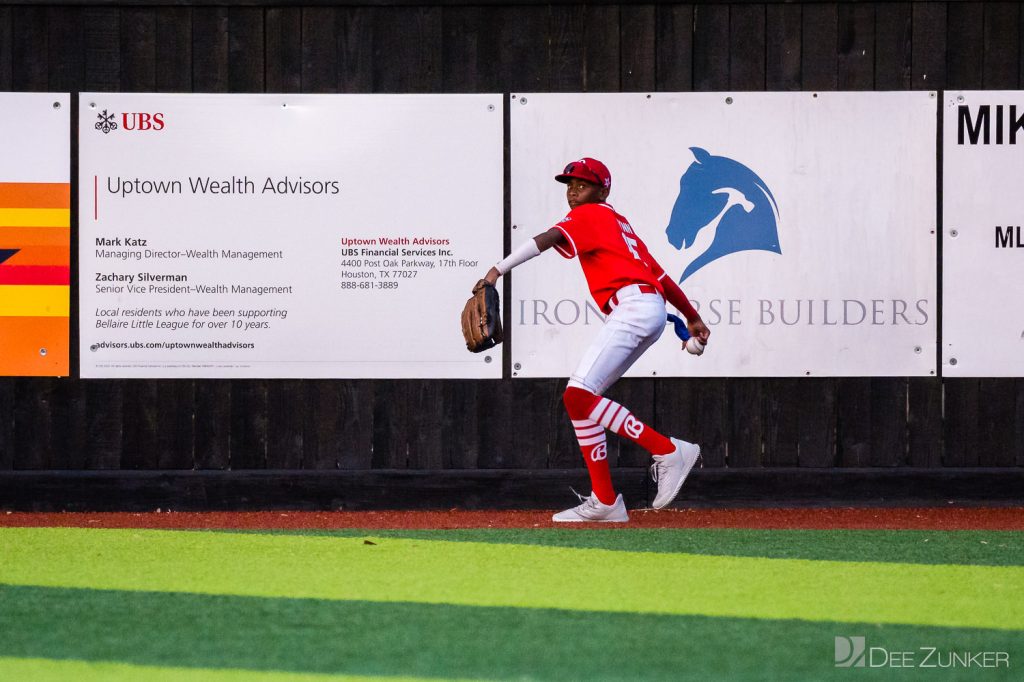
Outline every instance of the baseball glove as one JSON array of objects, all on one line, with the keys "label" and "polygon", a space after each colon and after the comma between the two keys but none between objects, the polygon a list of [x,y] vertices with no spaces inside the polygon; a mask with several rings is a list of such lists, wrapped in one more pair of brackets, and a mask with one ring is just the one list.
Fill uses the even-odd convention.
[{"label": "baseball glove", "polygon": [[466,303],[461,316],[462,331],[468,350],[475,353],[487,350],[502,342],[503,336],[500,315],[500,304],[498,292],[495,287],[484,280],[480,280],[473,288],[473,295]]}]

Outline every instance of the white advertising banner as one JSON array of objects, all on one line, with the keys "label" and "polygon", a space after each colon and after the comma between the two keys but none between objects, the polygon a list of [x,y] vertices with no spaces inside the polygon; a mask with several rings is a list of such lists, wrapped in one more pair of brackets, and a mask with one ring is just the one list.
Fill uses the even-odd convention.
[{"label": "white advertising banner", "polygon": [[70,287],[70,96],[66,93],[0,93],[0,376],[65,376],[69,375]]},{"label": "white advertising banner", "polygon": [[68,183],[70,172],[70,139],[69,135],[70,109],[70,96],[66,93],[40,93],[2,92],[0,96],[0,142],[2,149],[0,156],[0,177],[5,182],[38,183]]},{"label": "white advertising banner", "polygon": [[84,377],[409,378],[426,377],[485,378],[501,377],[501,347],[475,355],[466,351],[458,320],[473,283],[501,255],[503,218],[502,103],[501,95],[190,95],[83,93],[80,100],[80,234],[81,372]]},{"label": "white advertising banner", "polygon": [[945,92],[943,144],[943,294],[942,355],[943,375],[961,377],[1024,377],[1024,307],[1016,293],[1024,280],[1024,194],[1021,190],[1021,179],[1024,175],[1024,92],[990,91],[956,92]]},{"label": "white advertising banner", "polygon": [[[511,103],[512,248],[555,224],[568,212],[564,187],[552,179],[569,162],[588,155],[604,162],[613,174],[609,202],[626,217],[652,254],[696,305],[712,333],[707,351],[699,358],[682,352],[670,326],[626,376],[928,376],[936,370],[936,95],[928,92],[805,93],[515,94]],[[520,377],[569,376],[602,321],[578,266],[553,253],[546,253],[514,270],[511,319],[513,372]]]}]

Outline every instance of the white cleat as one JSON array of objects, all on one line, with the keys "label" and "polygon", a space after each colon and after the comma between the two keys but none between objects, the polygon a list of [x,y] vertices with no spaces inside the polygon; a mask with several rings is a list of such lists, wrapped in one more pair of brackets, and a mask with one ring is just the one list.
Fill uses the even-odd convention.
[{"label": "white cleat", "polygon": [[698,445],[674,438],[670,438],[676,448],[673,452],[665,455],[653,456],[654,462],[651,467],[652,478],[658,485],[658,492],[652,504],[653,509],[660,509],[668,505],[675,499],[692,468],[700,459],[700,449]]},{"label": "white cleat", "polygon": [[629,517],[624,504],[623,497],[619,493],[613,505],[604,505],[593,493],[588,497],[578,496],[582,502],[579,506],[554,514],[552,518],[553,522],[629,522]]}]

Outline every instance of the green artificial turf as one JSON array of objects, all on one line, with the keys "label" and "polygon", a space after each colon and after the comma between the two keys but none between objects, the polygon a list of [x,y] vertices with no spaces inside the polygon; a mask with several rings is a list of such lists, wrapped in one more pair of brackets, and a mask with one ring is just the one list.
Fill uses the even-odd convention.
[{"label": "green artificial turf", "polygon": [[355,529],[329,530],[249,531],[261,533],[354,537],[362,537],[370,533],[385,537],[604,549],[625,551],[820,560],[1009,566],[1024,566],[1024,533],[1012,531],[775,530],[737,529],[645,529],[613,528],[596,530],[575,529],[463,529],[439,531],[435,530],[368,530]]},{"label": "green artificial turf", "polygon": [[[620,551],[419,539],[240,534],[142,530],[48,529],[0,529],[0,541],[7,545],[0,582],[28,585],[346,600],[389,601],[669,614],[915,624],[1024,630],[1024,567],[826,561]],[[655,577],[661,589],[649,589]]]},{"label": "green artificial turf", "polygon": [[[243,680],[297,682],[308,679],[596,679],[793,680],[852,679],[1015,679],[1024,659],[1024,572],[1021,533],[912,531],[576,530],[349,531],[296,533],[0,528],[0,679],[150,680]],[[1012,668],[894,669],[887,667],[835,668],[834,649],[836,636],[863,636],[877,652],[909,651],[919,663],[931,646],[941,653],[999,651],[1009,655]]]},{"label": "green artificial turf", "polygon": [[377,682],[382,679],[392,682],[421,682],[438,678],[391,677],[336,675],[316,673],[299,673],[279,671],[255,671],[250,669],[194,668],[171,666],[158,667],[120,663],[73,660],[57,660],[38,658],[0,658],[0,674],[4,679],[34,682],[68,682],[72,680],[83,682],[179,682],[183,680],[190,682]]},{"label": "green artificial turf", "polygon": [[[845,679],[852,671],[834,668],[834,636],[864,635],[871,645],[904,651],[933,646],[942,650],[1000,650],[1024,657],[1019,632],[843,623],[721,618],[399,603],[355,602],[162,593],[8,587],[0,589],[1,656],[114,661],[143,665],[365,675],[485,679],[594,680],[752,679]],[[1007,679],[1005,670],[985,670],[996,679]]]}]

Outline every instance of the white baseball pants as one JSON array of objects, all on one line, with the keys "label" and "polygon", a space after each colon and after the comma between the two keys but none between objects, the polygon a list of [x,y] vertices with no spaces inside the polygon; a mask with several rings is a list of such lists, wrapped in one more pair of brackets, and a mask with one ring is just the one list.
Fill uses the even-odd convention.
[{"label": "white baseball pants", "polygon": [[641,293],[637,285],[630,285],[619,290],[616,295],[619,303],[606,318],[604,325],[584,353],[568,384],[591,392],[600,396],[623,375],[633,364],[662,334],[666,325],[666,309],[664,300],[658,293]]}]

